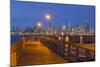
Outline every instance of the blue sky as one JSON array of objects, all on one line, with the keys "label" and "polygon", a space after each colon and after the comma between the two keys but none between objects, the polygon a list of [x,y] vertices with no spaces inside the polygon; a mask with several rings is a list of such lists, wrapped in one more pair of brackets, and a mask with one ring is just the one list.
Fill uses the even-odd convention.
[{"label": "blue sky", "polygon": [[43,25],[44,29],[48,24],[48,23],[45,18],[45,13],[46,13],[50,12],[52,16],[52,18],[51,22],[52,26],[57,26],[63,24],[61,25],[66,25],[67,27],[68,23],[71,23],[73,25],[80,25],[85,26],[86,20],[87,22],[87,19],[90,24],[90,28],[94,28],[95,26],[95,7],[93,6],[87,6],[79,5],[63,4],[53,4],[47,3],[33,2],[29,2],[17,1],[13,0],[12,2],[11,0],[11,26],[13,26],[21,28],[29,27],[33,27],[38,23],[36,22],[41,21]]}]

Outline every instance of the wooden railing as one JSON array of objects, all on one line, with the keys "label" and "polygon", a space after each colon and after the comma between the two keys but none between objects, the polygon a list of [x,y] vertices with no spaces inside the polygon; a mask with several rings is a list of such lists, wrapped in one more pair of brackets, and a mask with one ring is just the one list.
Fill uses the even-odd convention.
[{"label": "wooden railing", "polygon": [[16,66],[18,62],[22,51],[24,46],[25,46],[26,41],[26,37],[22,37],[22,38],[12,45],[11,46],[11,50],[10,54],[11,52],[10,57],[11,57],[10,60],[11,58],[10,62],[11,66]]}]

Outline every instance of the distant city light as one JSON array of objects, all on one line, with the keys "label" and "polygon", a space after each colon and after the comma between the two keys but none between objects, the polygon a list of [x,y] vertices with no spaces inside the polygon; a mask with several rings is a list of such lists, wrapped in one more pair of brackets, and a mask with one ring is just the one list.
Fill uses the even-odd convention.
[{"label": "distant city light", "polygon": [[64,24],[62,27],[62,30],[66,30],[66,26]]},{"label": "distant city light", "polygon": [[64,34],[64,32],[61,32],[62,37]]}]

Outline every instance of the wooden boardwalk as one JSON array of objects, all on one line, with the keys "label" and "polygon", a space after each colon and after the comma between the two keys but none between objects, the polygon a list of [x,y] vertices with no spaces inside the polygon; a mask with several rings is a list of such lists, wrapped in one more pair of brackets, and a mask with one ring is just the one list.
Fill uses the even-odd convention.
[{"label": "wooden boardwalk", "polygon": [[43,45],[42,43],[38,42],[30,42],[26,44],[25,47],[22,48],[22,51],[20,56],[18,60],[17,61],[17,66],[30,65],[44,64],[50,64],[61,63],[65,63],[69,62],[62,57],[52,51],[48,48]]}]

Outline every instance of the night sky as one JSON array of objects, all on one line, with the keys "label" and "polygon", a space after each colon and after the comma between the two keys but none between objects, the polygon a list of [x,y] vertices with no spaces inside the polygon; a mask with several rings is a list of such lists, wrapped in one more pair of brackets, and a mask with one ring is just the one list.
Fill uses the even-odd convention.
[{"label": "night sky", "polygon": [[52,19],[51,22],[52,26],[64,25],[68,26],[68,23],[71,23],[72,26],[78,25],[85,26],[86,21],[88,21],[90,25],[90,28],[94,29],[95,27],[95,7],[93,6],[87,6],[79,5],[63,4],[56,4],[52,3],[54,4],[47,3],[33,2],[29,2],[17,1],[13,0],[12,2],[11,0],[11,26],[19,27],[20,28],[33,27],[38,23],[36,22],[41,21],[43,25],[44,28],[47,27],[48,23],[46,19],[45,18],[45,13],[49,13],[48,12],[52,15]]}]

